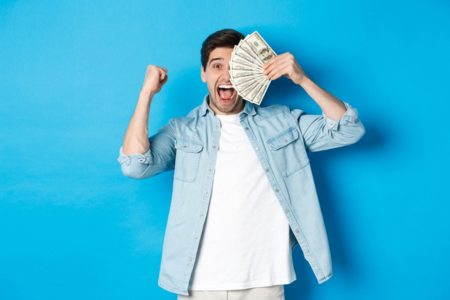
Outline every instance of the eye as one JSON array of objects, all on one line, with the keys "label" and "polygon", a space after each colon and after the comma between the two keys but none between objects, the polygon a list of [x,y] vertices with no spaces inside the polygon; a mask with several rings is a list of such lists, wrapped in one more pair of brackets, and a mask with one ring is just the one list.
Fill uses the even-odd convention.
[{"label": "eye", "polygon": [[220,69],[222,68],[222,64],[216,63],[218,64],[213,64],[213,69],[221,70]]}]

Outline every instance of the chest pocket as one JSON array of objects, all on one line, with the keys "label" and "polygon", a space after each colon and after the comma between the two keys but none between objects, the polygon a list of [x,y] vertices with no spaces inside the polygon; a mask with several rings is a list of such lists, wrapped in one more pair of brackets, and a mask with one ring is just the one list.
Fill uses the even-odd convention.
[{"label": "chest pocket", "polygon": [[197,142],[193,142],[184,140],[177,140],[175,146],[176,150],[176,155],[174,175],[174,179],[190,182],[194,181],[197,175],[199,164],[201,152],[203,148],[203,145]]},{"label": "chest pocket", "polygon": [[288,129],[273,137],[268,139],[267,143],[275,161],[279,169],[283,176],[288,176],[301,169],[309,164],[309,160],[306,153],[303,142],[299,135],[298,129],[292,127]]}]

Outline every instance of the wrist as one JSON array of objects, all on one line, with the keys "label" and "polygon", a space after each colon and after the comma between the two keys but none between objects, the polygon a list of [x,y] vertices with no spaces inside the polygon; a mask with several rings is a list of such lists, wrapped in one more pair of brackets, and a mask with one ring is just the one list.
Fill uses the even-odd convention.
[{"label": "wrist", "polygon": [[151,100],[154,96],[157,93],[152,90],[148,88],[144,87],[143,87],[140,92],[140,98],[143,98],[148,100],[151,101]]},{"label": "wrist", "polygon": [[305,73],[296,83],[302,87],[303,89],[304,87],[307,83],[307,82],[311,80],[309,78]]}]

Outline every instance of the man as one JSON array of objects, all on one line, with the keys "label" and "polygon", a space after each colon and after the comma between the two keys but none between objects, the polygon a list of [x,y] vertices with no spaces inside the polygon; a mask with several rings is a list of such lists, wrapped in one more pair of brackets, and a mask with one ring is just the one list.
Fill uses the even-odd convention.
[{"label": "man", "polygon": [[229,63],[234,45],[245,37],[235,30],[225,29],[211,34],[203,43],[201,51],[201,77],[209,91],[201,104],[183,118],[174,118],[156,134],[149,138],[147,130],[150,105],[154,97],[168,80],[166,68],[149,65],[136,108],[125,135],[118,159],[125,175],[134,178],[146,178],[174,168],[174,182],[172,198],[164,240],[162,259],[158,284],[163,288],[179,295],[177,299],[284,299],[284,285],[296,280],[292,260],[292,248],[299,243],[320,284],[332,276],[331,261],[327,237],[306,151],[319,151],[348,145],[360,140],[365,129],[357,117],[357,111],[347,103],[339,100],[316,85],[305,73],[292,54],[285,53],[272,58],[264,65],[264,74],[272,81],[284,76],[305,90],[324,112],[320,115],[307,115],[301,110],[279,105],[260,107],[242,99],[230,83]]}]

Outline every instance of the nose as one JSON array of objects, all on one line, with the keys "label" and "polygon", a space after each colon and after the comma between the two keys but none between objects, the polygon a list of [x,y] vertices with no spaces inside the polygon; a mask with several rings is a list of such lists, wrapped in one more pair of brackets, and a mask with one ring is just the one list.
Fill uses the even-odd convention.
[{"label": "nose", "polygon": [[223,68],[222,74],[222,78],[228,80],[230,79],[230,74],[229,72],[230,68],[230,67],[229,64],[227,68]]}]

